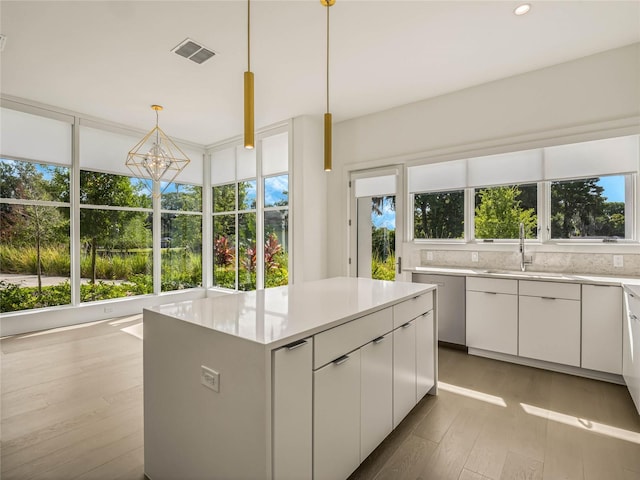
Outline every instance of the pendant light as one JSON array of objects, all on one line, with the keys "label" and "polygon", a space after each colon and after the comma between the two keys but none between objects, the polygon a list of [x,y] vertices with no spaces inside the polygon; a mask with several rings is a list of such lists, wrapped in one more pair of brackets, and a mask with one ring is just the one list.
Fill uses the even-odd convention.
[{"label": "pendant light", "polygon": [[324,115],[324,170],[328,172],[332,170],[332,115],[329,111],[329,29],[329,8],[335,4],[335,0],[320,0],[321,4],[327,8],[327,18],[326,23],[327,29],[326,68],[326,112]]},{"label": "pendant light", "polygon": [[253,149],[255,136],[254,131],[254,77],[250,67],[250,0],[247,0],[247,66],[248,64],[247,70],[244,74],[244,147],[248,149]]},{"label": "pendant light", "polygon": [[156,126],[139,141],[128,154],[125,164],[137,178],[149,178],[156,182],[167,181],[166,188],[191,161],[186,155],[162,130],[159,126],[159,112],[164,108],[158,104],[150,106],[156,113]]}]

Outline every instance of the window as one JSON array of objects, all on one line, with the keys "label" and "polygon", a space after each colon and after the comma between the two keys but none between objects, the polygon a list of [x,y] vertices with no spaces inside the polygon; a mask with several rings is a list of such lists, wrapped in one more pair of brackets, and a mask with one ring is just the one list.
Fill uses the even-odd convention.
[{"label": "window", "polygon": [[149,191],[143,180],[121,175],[85,170],[80,171],[80,236],[82,247],[80,258],[82,279],[80,290],[82,302],[93,301],[153,293],[152,268],[152,222],[153,214]]},{"label": "window", "polygon": [[0,158],[0,312],[6,312],[67,304],[71,303],[70,268],[70,246],[69,167]]},{"label": "window", "polygon": [[171,183],[165,187],[161,199],[161,291],[169,291],[202,286],[202,187],[198,185]]},{"label": "window", "polygon": [[475,190],[475,215],[474,222],[476,239],[519,239],[519,224],[524,223],[526,238],[537,238],[537,184],[526,184],[483,188]]},{"label": "window", "polygon": [[[264,287],[268,288],[288,284],[289,276],[289,190],[288,159],[288,133],[279,133],[262,138],[256,145],[260,155],[239,145],[235,145],[212,152],[213,238],[213,286],[246,291]],[[261,176],[257,175],[257,158],[261,158]]]},{"label": "window", "polygon": [[464,190],[454,190],[456,191],[420,193],[416,193],[413,198],[414,212],[414,239],[464,239]]},{"label": "window", "polygon": [[625,178],[624,174],[613,176],[594,177],[563,181],[551,182],[551,239],[604,238],[614,238],[625,239],[625,215]]}]

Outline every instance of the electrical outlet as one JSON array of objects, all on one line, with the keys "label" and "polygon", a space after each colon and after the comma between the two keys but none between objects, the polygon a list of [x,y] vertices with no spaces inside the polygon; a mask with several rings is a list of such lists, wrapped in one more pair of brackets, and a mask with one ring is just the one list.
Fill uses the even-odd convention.
[{"label": "electrical outlet", "polygon": [[613,255],[613,266],[618,268],[622,268],[624,266],[623,255]]},{"label": "electrical outlet", "polygon": [[478,252],[471,252],[471,261],[477,263],[479,261],[479,257]]},{"label": "electrical outlet", "polygon": [[113,312],[113,308],[111,307],[104,307],[104,313],[111,313]]},{"label": "electrical outlet", "polygon": [[427,251],[426,256],[427,261],[433,261],[433,252],[431,251]]},{"label": "electrical outlet", "polygon": [[201,366],[201,384],[210,389],[216,392],[220,392],[220,374],[216,371],[205,366]]}]

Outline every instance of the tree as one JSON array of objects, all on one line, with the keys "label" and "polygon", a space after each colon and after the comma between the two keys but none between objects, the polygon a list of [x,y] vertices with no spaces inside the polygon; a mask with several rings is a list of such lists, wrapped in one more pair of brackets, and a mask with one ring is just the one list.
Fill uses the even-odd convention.
[{"label": "tree", "polygon": [[444,192],[416,194],[414,198],[414,238],[462,238],[464,234],[464,192],[460,191],[455,191],[451,192]]},{"label": "tree", "polygon": [[602,196],[604,188],[598,185],[599,178],[595,177],[576,181],[553,182],[551,188],[551,228],[552,238],[566,238],[596,235],[598,230],[596,220],[603,210],[605,200]]},{"label": "tree", "polygon": [[519,238],[519,224],[523,222],[525,229],[525,238],[536,238],[537,217],[533,208],[525,209],[521,207],[520,190],[516,185],[483,189],[478,192],[480,200],[475,210],[475,226],[476,238],[499,239]]}]

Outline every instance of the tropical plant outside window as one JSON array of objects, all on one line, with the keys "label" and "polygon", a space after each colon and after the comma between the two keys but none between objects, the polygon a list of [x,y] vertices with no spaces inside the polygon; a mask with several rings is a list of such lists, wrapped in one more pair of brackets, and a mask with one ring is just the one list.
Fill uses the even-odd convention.
[{"label": "tropical plant outside window", "polygon": [[395,280],[395,274],[396,254],[395,256],[396,200],[396,196],[383,196],[379,197],[372,197],[371,208],[372,238],[372,262],[371,277],[374,279],[385,280]]},{"label": "tropical plant outside window", "polygon": [[476,190],[475,201],[475,237],[479,239],[519,239],[519,224],[523,222],[525,229],[525,238],[537,238],[537,185],[532,183],[527,185],[515,185],[484,188]]},{"label": "tropical plant outside window", "polygon": [[288,239],[289,197],[288,192],[289,188],[288,181],[289,177],[285,174],[264,178],[264,185],[264,278],[264,286],[269,288],[288,284]]},{"label": "tropical plant outside window", "polygon": [[464,239],[464,190],[454,190],[456,191],[420,193],[414,194],[414,239]]},{"label": "tropical plant outside window", "polygon": [[166,187],[161,198],[161,279],[161,291],[169,291],[202,286],[202,187],[188,184],[172,183]]},{"label": "tropical plant outside window", "polygon": [[0,312],[6,312],[67,304],[71,303],[69,220],[69,168],[59,166],[1,158],[0,163],[0,229]]},{"label": "tropical plant outside window", "polygon": [[611,237],[625,239],[625,175],[586,178],[575,180],[551,182],[551,238],[556,239],[589,238],[604,238]]}]

